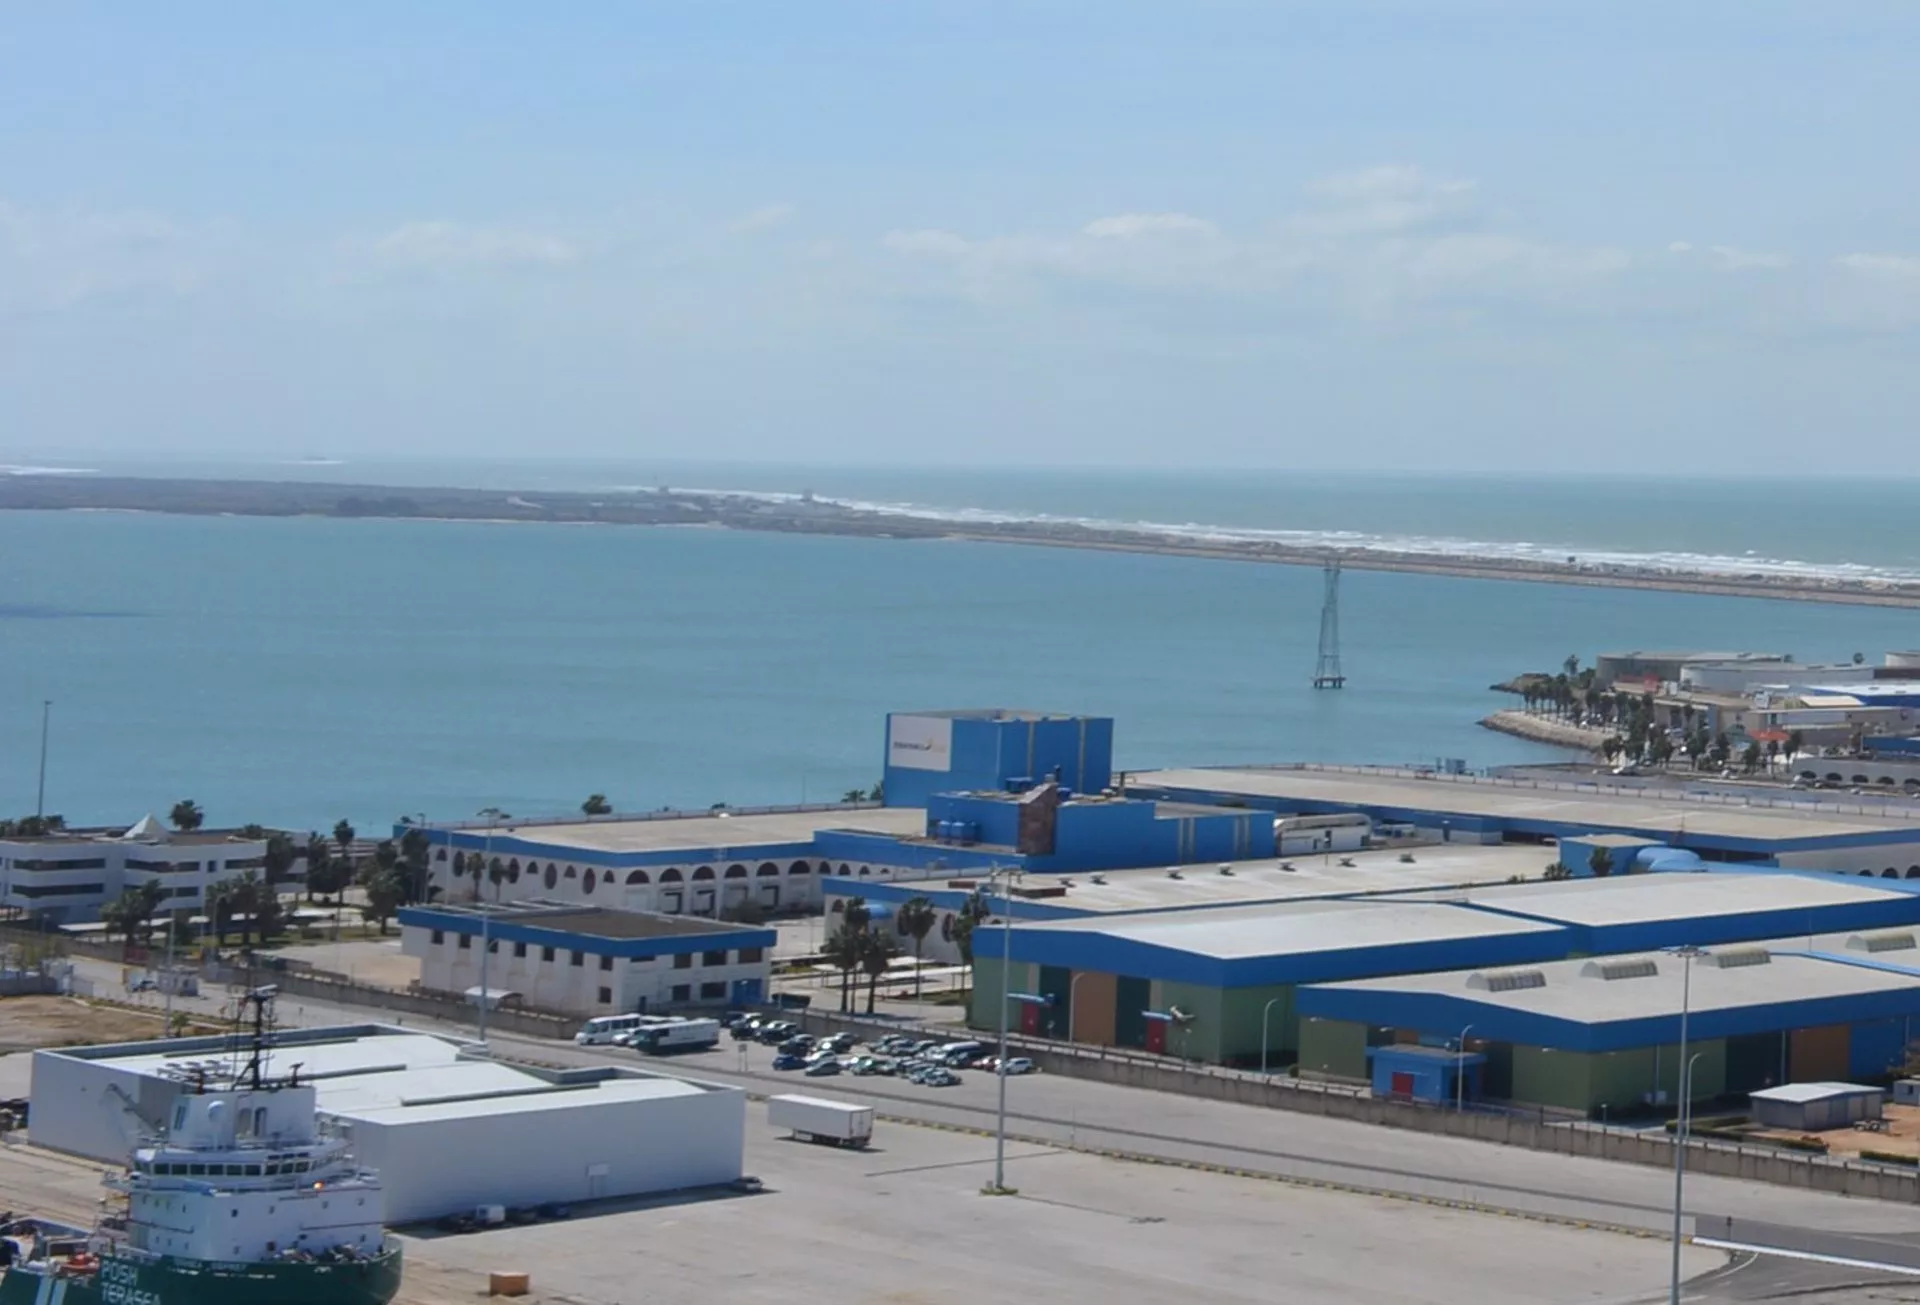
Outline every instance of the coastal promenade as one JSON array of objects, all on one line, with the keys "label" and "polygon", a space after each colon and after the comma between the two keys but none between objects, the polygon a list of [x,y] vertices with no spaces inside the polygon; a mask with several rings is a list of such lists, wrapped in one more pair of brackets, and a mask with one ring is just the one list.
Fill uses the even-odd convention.
[{"label": "coastal promenade", "polygon": [[780,501],[744,494],[663,489],[626,493],[530,492],[321,483],[70,476],[0,477],[0,510],[91,510],[195,515],[296,516],[656,526],[666,525],[910,540],[953,540],[1140,553],[1317,567],[1337,553],[1346,569],[1901,608],[1920,607],[1920,581],[1794,571],[1738,571],[1537,558],[1372,546],[1332,549],[1264,537],[1182,534],[1151,528],[1033,520],[958,523],[934,515],[876,511],[809,497]]}]

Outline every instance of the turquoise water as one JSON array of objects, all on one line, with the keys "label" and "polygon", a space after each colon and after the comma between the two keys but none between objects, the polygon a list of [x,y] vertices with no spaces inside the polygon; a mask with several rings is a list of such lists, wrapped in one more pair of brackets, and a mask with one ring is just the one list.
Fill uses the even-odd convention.
[{"label": "turquoise water", "polygon": [[1755,646],[1820,659],[1920,645],[1913,612],[1381,574],[1350,573],[1343,592],[1346,692],[1311,691],[1321,577],[1313,570],[1203,560],[972,544],[526,525],[0,513],[0,811],[32,809],[41,698],[55,700],[47,806],[77,820],[130,820],[190,795],[217,821],[326,826],[344,814],[366,828],[411,812],[454,820],[492,803],[522,815],[568,811],[593,790],[628,808],[820,799],[875,780],[885,711],[1005,704],[1114,715],[1125,766],[1300,759],[1398,761],[1462,755],[1478,766],[1556,755],[1479,729],[1472,722],[1501,701],[1485,687],[1510,672],[1613,646]]}]

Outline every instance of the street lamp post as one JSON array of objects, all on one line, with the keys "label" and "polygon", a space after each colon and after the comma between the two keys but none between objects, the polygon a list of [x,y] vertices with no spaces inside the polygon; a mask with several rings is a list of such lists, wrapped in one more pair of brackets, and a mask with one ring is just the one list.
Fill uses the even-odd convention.
[{"label": "street lamp post", "polygon": [[[1013,913],[1012,884],[1016,870],[990,872],[989,881],[999,877],[1001,884],[1003,951],[1001,972],[1002,998],[1000,1005],[998,1055],[1003,1065],[1007,1054],[1009,1008],[1011,1004],[1010,979],[1011,926]],[[994,1189],[996,1193],[1005,1190],[1004,1169],[1007,1075],[1000,1073],[998,1087]]]},{"label": "street lamp post", "polygon": [[1287,999],[1283,996],[1270,999],[1263,1006],[1261,1044],[1261,1072],[1264,1077],[1268,1072],[1269,1028],[1269,1019],[1272,1008]]},{"label": "street lamp post", "polygon": [[1076,1045],[1074,1036],[1077,1011],[1077,984],[1088,975],[1084,971],[1074,975],[1069,984],[1069,995],[1067,1021],[1067,1040],[1071,1046]]},{"label": "street lamp post", "polygon": [[1685,945],[1671,950],[1683,963],[1683,983],[1679,1030],[1678,1079],[1677,1086],[1681,1096],[1674,1146],[1675,1164],[1673,1221],[1669,1305],[1679,1305],[1683,1209],[1682,1205],[1686,1148],[1685,1130],[1691,1087],[1691,1063],[1687,1052],[1690,999],[1690,973],[1692,959],[1706,955],[1704,949]]},{"label": "street lamp post", "polygon": [[43,700],[43,715],[40,745],[36,807],[36,820],[43,820],[45,813],[45,786],[50,718],[51,700]]},{"label": "street lamp post", "polygon": [[1470,1022],[1462,1030],[1459,1037],[1456,1065],[1456,1112],[1461,1113],[1464,1109],[1464,1077],[1467,1036],[1473,1026]]},{"label": "street lamp post", "polygon": [[[480,976],[480,989],[478,1007],[478,1039],[483,1048],[487,1042],[487,1028],[490,1003],[489,966],[491,948],[490,915],[483,902],[479,902],[482,908]],[[477,813],[488,818],[481,873],[491,875],[491,849],[495,825],[509,816],[497,807],[490,806]],[[479,884],[476,878],[476,900],[479,896]]]}]

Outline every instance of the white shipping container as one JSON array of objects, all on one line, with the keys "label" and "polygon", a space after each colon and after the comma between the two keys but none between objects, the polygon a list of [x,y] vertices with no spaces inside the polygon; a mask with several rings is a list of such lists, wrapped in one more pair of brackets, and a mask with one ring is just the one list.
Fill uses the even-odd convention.
[{"label": "white shipping container", "polygon": [[779,1095],[768,1098],[768,1119],[771,1126],[788,1129],[795,1138],[847,1147],[864,1147],[872,1137],[873,1111],[871,1107],[819,1098],[794,1095]]}]

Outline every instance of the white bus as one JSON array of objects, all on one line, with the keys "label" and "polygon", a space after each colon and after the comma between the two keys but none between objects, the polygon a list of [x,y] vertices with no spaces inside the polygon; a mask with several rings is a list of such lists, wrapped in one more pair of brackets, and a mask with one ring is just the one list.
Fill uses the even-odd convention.
[{"label": "white bus", "polygon": [[604,1045],[613,1043],[618,1035],[631,1032],[652,1021],[639,1014],[626,1014],[590,1018],[574,1036],[577,1045]]}]

